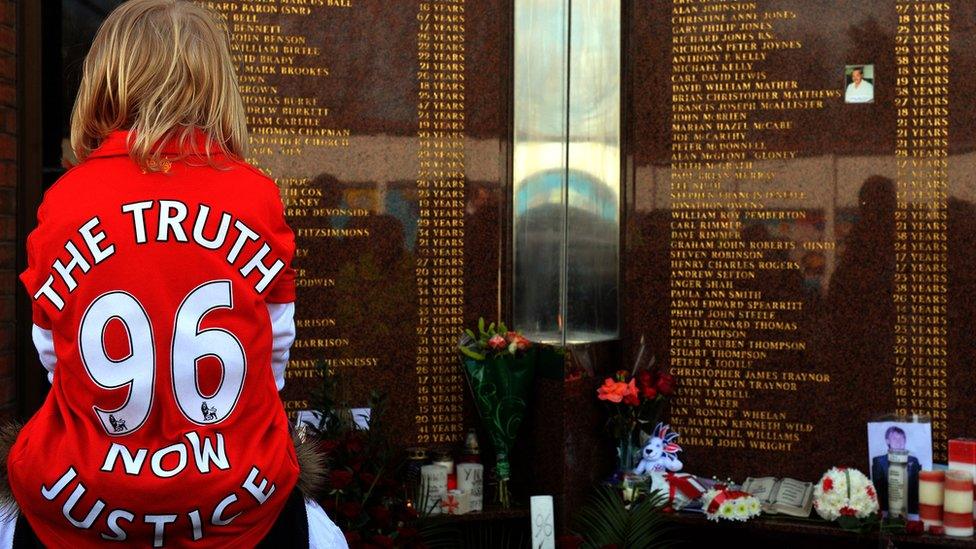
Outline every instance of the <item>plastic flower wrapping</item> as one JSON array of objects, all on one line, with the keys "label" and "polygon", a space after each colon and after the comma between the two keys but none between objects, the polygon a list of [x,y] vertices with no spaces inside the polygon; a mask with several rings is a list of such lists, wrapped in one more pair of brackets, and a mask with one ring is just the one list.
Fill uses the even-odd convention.
[{"label": "plastic flower wrapping", "polygon": [[757,498],[745,492],[725,489],[710,489],[702,495],[703,508],[708,519],[716,522],[721,519],[744,522],[761,514],[761,504]]},{"label": "plastic flower wrapping", "polygon": [[876,490],[870,479],[856,469],[834,467],[827,471],[816,485],[814,491],[814,507],[818,515],[825,520],[834,521],[844,517],[852,517],[858,519],[865,519],[879,512],[879,507]]}]

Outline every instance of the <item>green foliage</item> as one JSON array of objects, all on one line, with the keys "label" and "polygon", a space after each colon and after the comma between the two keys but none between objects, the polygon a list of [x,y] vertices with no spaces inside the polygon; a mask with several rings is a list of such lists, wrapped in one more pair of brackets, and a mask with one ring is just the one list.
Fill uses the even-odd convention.
[{"label": "green foliage", "polygon": [[625,504],[618,489],[604,485],[599,487],[588,503],[579,510],[574,518],[573,527],[575,531],[584,541],[583,548],[601,548],[607,546],[615,546],[621,549],[645,549],[671,547],[675,544],[671,537],[672,526],[668,525],[662,511],[665,500],[663,494],[655,492],[636,503]]},{"label": "green foliage", "polygon": [[[519,334],[510,331],[503,322],[491,323],[486,326],[485,318],[479,318],[477,327],[478,333],[468,328],[462,334],[459,349],[464,355],[474,360],[484,360],[490,356],[516,355],[520,351],[525,350],[531,343]],[[490,340],[496,336],[501,337],[504,341],[504,347],[494,348],[489,344]]]},{"label": "green foliage", "polygon": [[314,367],[321,373],[322,382],[311,391],[310,398],[311,409],[320,414],[319,424],[313,429],[314,434],[322,440],[336,440],[349,428],[348,423],[343,417],[342,412],[343,408],[338,401],[337,394],[339,382],[337,376],[331,371],[323,360],[317,360]]}]

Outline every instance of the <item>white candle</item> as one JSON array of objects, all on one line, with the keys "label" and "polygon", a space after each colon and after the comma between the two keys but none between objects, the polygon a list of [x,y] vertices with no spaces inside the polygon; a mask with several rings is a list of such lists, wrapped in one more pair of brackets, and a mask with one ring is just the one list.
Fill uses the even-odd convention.
[{"label": "white candle", "polygon": [[889,516],[894,517],[904,517],[907,512],[907,506],[908,480],[907,467],[909,454],[907,450],[889,450],[888,455],[889,463],[889,467],[887,479],[888,487],[888,508]]},{"label": "white candle", "polygon": [[944,471],[920,471],[919,476],[919,513],[926,532],[933,526],[942,526],[943,522],[942,517],[944,501],[944,491],[945,475]]},{"label": "white candle", "polygon": [[[948,470],[957,470],[969,472],[973,477],[976,483],[976,439],[966,438],[958,438],[949,440],[948,449]],[[974,516],[976,516],[976,508],[974,508]]]},{"label": "white candle", "polygon": [[[447,482],[448,470],[444,467],[440,465],[424,465],[421,469],[421,495],[418,499],[422,504],[421,513],[426,512],[433,514],[437,514],[441,512],[440,505],[442,497],[447,493]],[[426,494],[426,498],[422,497]]]},{"label": "white candle", "polygon": [[470,510],[473,512],[483,510],[483,475],[484,465],[476,463],[460,463],[456,465],[458,480],[458,488],[469,495]]},{"label": "white candle", "polygon": [[945,535],[955,537],[972,537],[974,532],[973,523],[973,477],[969,472],[949,470],[945,476],[944,514]]}]

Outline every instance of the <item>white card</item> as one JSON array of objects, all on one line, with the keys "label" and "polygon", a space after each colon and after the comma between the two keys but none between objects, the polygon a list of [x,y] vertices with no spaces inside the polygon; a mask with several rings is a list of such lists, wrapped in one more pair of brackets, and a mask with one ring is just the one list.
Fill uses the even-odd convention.
[{"label": "white card", "polygon": [[555,549],[555,534],[553,510],[553,498],[549,495],[543,495],[530,497],[530,509],[532,540],[532,549]]}]

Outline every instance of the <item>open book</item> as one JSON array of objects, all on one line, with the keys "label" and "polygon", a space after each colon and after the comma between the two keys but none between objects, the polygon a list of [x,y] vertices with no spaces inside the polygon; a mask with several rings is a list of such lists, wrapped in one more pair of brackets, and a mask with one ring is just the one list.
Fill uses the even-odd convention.
[{"label": "open book", "polygon": [[770,514],[783,514],[798,517],[808,517],[812,509],[814,487],[812,483],[787,478],[779,479],[772,477],[753,478],[749,477],[742,485],[742,490],[751,494],[760,501],[763,511]]}]

